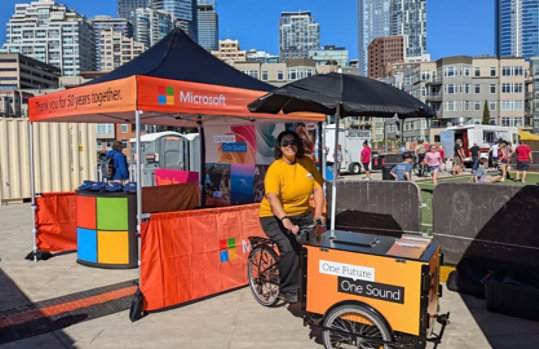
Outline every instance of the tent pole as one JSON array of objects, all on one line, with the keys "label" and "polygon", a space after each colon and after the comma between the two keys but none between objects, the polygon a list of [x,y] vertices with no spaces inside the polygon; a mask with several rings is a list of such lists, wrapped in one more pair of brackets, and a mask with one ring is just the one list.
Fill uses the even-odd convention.
[{"label": "tent pole", "polygon": [[[331,230],[330,238],[333,239],[335,238],[335,223],[336,209],[337,187],[337,177],[338,161],[334,161],[333,166],[332,194],[331,217],[331,226],[330,230]],[[335,116],[335,134],[334,136],[335,140],[334,145],[334,149],[335,157],[337,152],[338,144],[338,140],[340,119],[341,109],[341,103],[337,104],[337,108]]]},{"label": "tent pole", "polygon": [[30,181],[31,197],[32,219],[33,248],[33,258],[34,262],[38,261],[37,254],[38,256],[37,237],[37,231],[35,218],[36,210],[37,210],[35,188],[35,180],[34,157],[34,153],[33,130],[33,122],[29,122],[29,139],[30,169]]},{"label": "tent pole", "polygon": [[[327,177],[326,158],[326,122],[322,122],[321,124],[320,122],[321,135],[321,139],[319,148],[319,152],[321,161],[320,161],[322,168],[322,174],[324,179],[328,178]],[[324,193],[327,197],[327,185],[325,181],[323,185]]]},{"label": "tent pole", "polygon": [[205,207],[205,202],[206,198],[205,193],[205,178],[206,174],[205,163],[205,136],[203,124],[200,119],[197,123],[198,123],[199,137],[199,159],[200,163],[199,172],[199,179],[200,201],[200,207]]},{"label": "tent pole", "polygon": [[140,136],[141,126],[141,122],[140,117],[143,111],[135,111],[136,139],[136,184],[137,220],[137,227],[136,225],[137,233],[137,238],[139,242],[138,255],[139,277],[139,286],[140,288],[141,272],[140,274],[141,266],[141,232],[142,210],[142,191],[141,187],[142,185],[141,162]]}]

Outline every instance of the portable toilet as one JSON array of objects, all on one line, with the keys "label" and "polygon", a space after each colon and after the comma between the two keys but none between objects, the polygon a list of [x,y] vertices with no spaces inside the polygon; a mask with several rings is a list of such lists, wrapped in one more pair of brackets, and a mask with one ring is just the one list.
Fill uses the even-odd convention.
[{"label": "portable toilet", "polygon": [[188,133],[183,136],[188,140],[189,144],[188,149],[184,150],[188,157],[188,167],[190,171],[200,172],[200,138],[198,133]]},{"label": "portable toilet", "polygon": [[[151,186],[155,185],[154,174],[157,168],[162,168],[189,171],[198,171],[190,168],[189,161],[189,156],[190,142],[185,136],[177,132],[167,131],[163,132],[146,134],[141,136],[142,186]],[[136,138],[130,139],[131,147],[131,152],[133,155],[133,159],[135,159],[136,147]]]}]

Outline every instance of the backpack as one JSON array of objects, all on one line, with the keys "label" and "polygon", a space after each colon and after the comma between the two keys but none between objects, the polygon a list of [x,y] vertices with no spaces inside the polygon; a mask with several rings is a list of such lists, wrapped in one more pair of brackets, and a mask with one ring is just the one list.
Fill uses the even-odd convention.
[{"label": "backpack", "polygon": [[114,155],[117,153],[113,153],[113,154],[105,156],[105,157],[101,159],[100,168],[101,170],[102,178],[107,179],[112,179],[115,173],[114,162]]}]

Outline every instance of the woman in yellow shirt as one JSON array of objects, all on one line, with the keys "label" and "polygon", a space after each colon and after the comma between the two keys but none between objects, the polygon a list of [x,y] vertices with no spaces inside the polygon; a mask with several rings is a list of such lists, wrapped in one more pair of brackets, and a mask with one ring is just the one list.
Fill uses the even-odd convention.
[{"label": "woman in yellow shirt", "polygon": [[[299,225],[310,225],[318,217],[325,223],[325,218],[322,214],[324,195],[322,187],[323,180],[313,161],[304,155],[303,143],[297,134],[291,131],[283,131],[277,138],[274,153],[275,160],[268,169],[264,180],[265,188],[265,196],[261,203],[259,215],[262,228],[267,236],[278,245],[280,253],[279,269],[280,277],[280,297],[288,302],[293,303],[298,301],[297,291],[300,286],[300,274],[296,265],[301,246],[297,243],[295,235],[299,230]],[[314,219],[312,215],[309,200],[311,194],[314,194]]]}]

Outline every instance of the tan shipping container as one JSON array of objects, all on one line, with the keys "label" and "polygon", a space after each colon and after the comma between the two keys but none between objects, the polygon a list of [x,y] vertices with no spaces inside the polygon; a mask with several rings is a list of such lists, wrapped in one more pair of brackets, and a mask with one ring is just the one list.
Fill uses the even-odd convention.
[{"label": "tan shipping container", "polygon": [[[96,148],[96,124],[76,123],[62,123],[34,122],[34,153],[35,187],[36,193],[48,192],[71,191],[78,187],[85,180],[96,180],[97,155]],[[12,202],[20,202],[31,197],[30,184],[29,125],[28,118],[0,118],[0,204]]]}]

